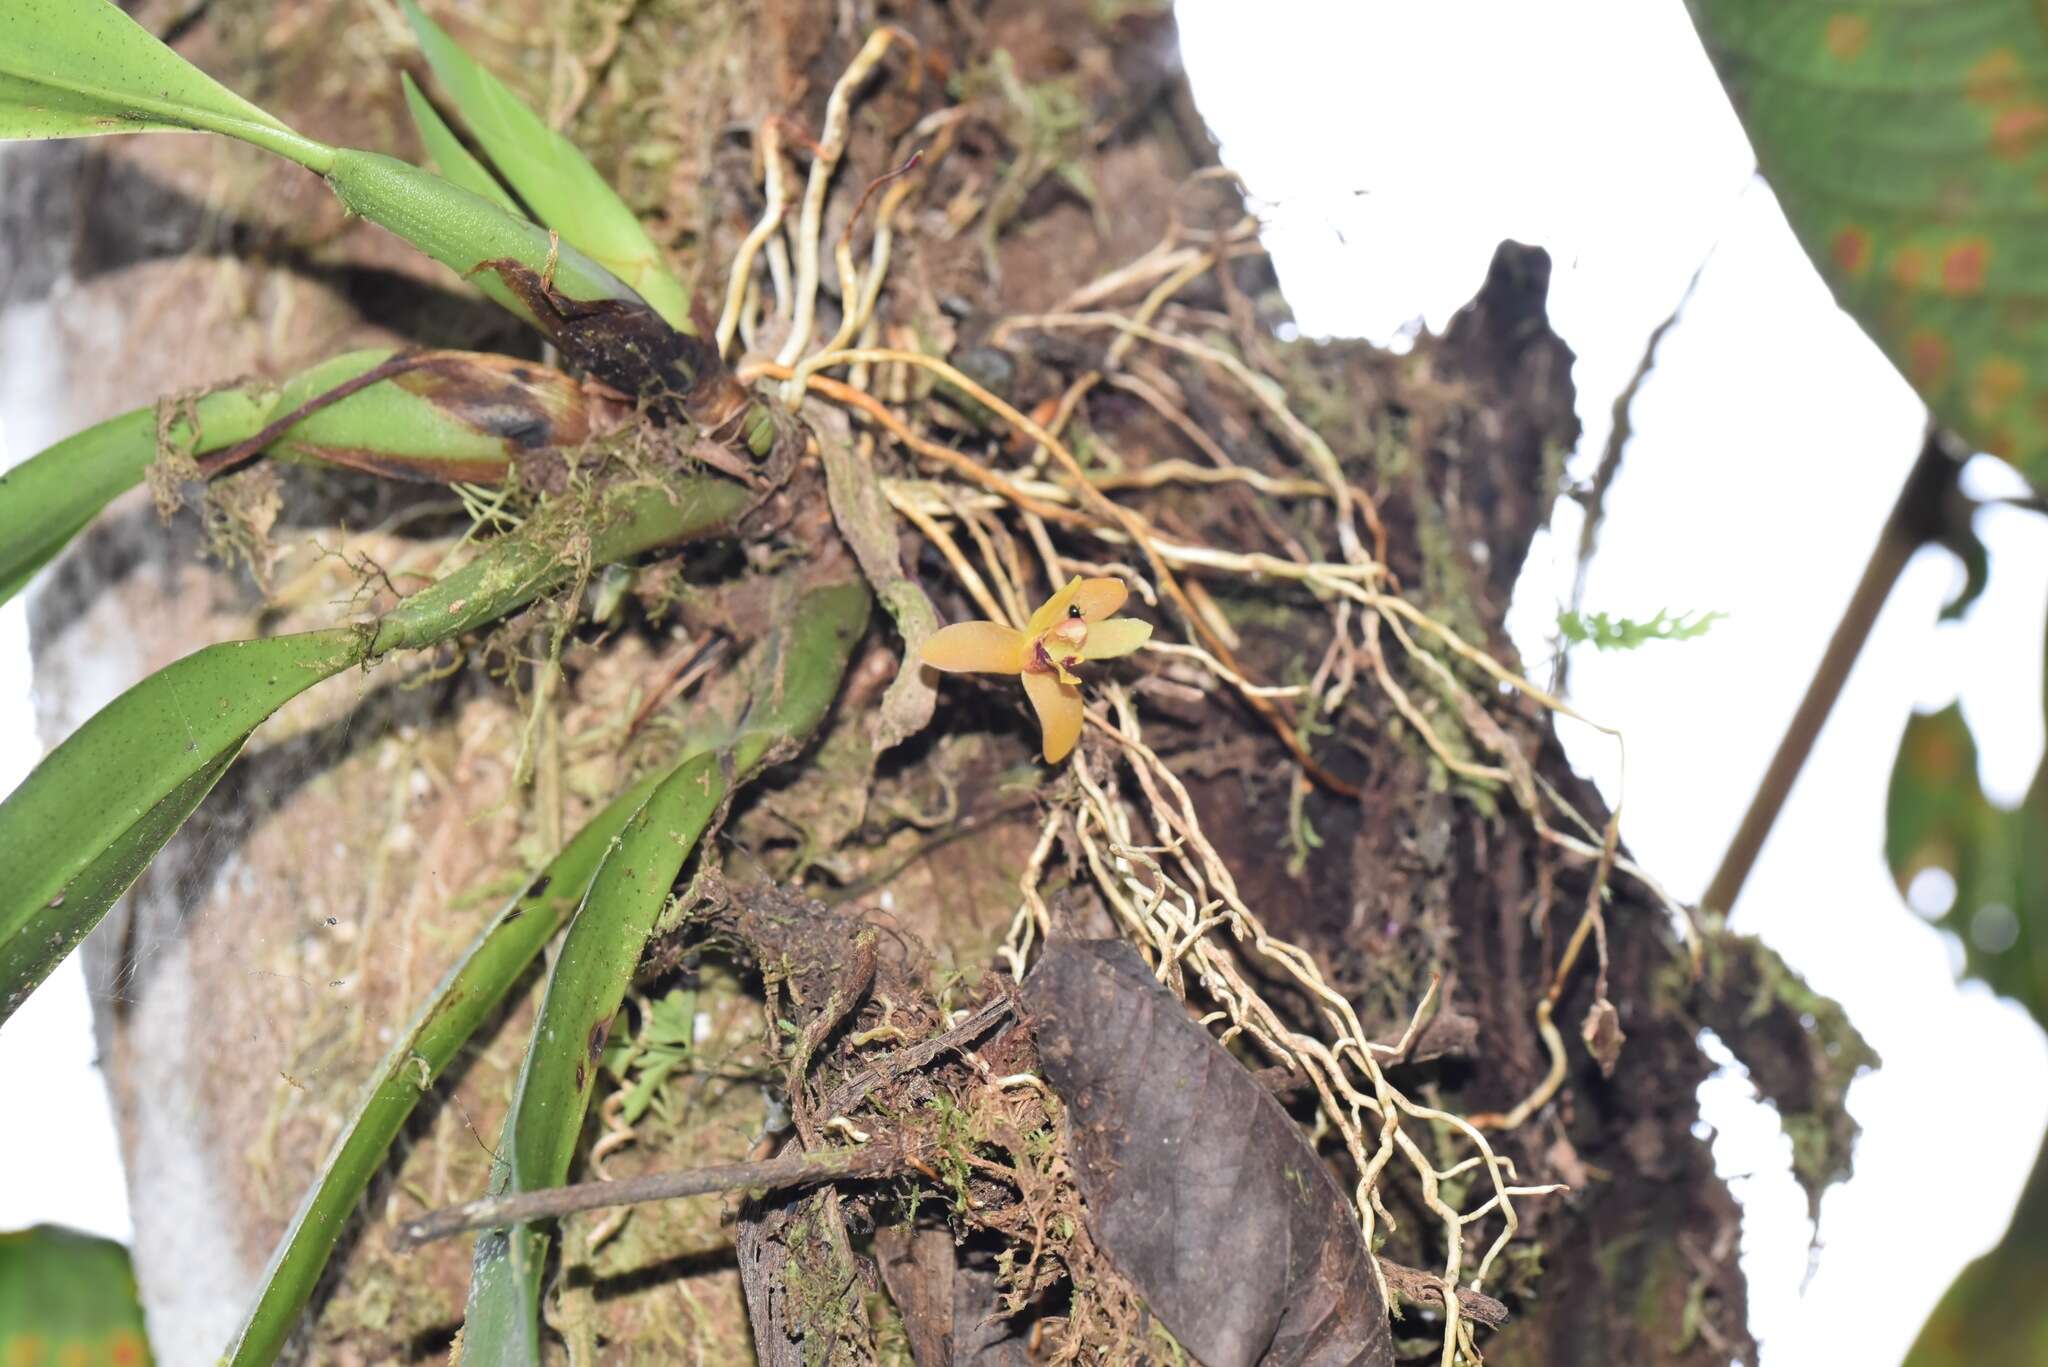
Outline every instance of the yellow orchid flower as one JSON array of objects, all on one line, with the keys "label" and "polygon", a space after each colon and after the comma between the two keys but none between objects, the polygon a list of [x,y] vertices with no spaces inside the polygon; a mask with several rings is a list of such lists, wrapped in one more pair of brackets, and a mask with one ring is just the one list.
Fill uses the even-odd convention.
[{"label": "yellow orchid flower", "polygon": [[1072,752],[1083,726],[1083,706],[1072,667],[1082,662],[1132,654],[1150,638],[1151,623],[1114,616],[1129,594],[1124,582],[1115,578],[1083,578],[1076,576],[1035,611],[1023,631],[992,621],[971,621],[947,626],[925,639],[920,654],[924,663],[945,672],[1018,674],[1042,726],[1044,760],[1055,764]]}]

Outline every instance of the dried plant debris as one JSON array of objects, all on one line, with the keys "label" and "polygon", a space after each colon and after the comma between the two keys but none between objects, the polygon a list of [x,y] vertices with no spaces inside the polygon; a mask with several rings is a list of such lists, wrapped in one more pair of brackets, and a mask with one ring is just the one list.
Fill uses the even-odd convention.
[{"label": "dried plant debris", "polygon": [[1181,1344],[1208,1367],[1261,1363],[1393,1363],[1386,1309],[1349,1201],[1282,1108],[1155,978],[1133,946],[1121,941],[1052,942],[1022,989],[1046,1075],[1068,1107],[1068,1156],[1095,1240]]},{"label": "dried plant debris", "polygon": [[1026,1335],[1000,1313],[997,1257],[984,1240],[961,1244],[948,1228],[901,1226],[879,1229],[874,1239],[878,1272],[902,1316],[906,1336],[916,1367],[1024,1367],[1033,1361]]}]

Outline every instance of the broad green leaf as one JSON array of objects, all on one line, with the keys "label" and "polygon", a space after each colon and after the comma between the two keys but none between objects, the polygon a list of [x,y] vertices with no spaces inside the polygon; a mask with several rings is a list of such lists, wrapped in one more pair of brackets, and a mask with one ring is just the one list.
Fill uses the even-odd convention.
[{"label": "broad green leaf", "polygon": [[[18,593],[39,569],[90,523],[114,497],[141,482],[159,447],[157,410],[148,407],[121,415],[74,435],[0,475],[0,603]],[[198,431],[184,414],[168,425],[166,440],[201,454],[245,440],[260,430],[269,415],[271,391],[268,385],[245,385],[208,394],[193,405]]]},{"label": "broad green leaf", "polygon": [[1886,857],[1901,890],[1908,889],[1924,870],[1939,869],[1953,880],[1954,899],[1934,918],[1963,942],[1966,972],[2028,1008],[2038,1020],[2048,1023],[2048,781],[2040,775],[2017,810],[1997,807],[1982,793],[1977,772],[1977,748],[1958,706],[1914,717],[1909,722],[1896,759],[1888,793]]},{"label": "broad green leaf", "polygon": [[137,1288],[127,1249],[113,1241],[55,1225],[43,1225],[0,1234],[0,1363],[18,1367],[146,1367],[151,1360]]},{"label": "broad green leaf", "polygon": [[0,1025],[87,933],[195,807],[258,724],[300,691],[366,658],[367,633],[350,628],[209,646],[161,670],[115,699],[58,746],[0,806],[0,847],[7,851],[8,877],[0,885]]},{"label": "broad green leaf", "polygon": [[[865,629],[870,599],[864,583],[810,591],[762,652],[765,665],[745,724],[724,753],[706,753],[684,763],[646,799],[601,867],[556,959],[504,1130],[494,1190],[526,1191],[562,1184],[576,1148],[612,1022],[684,862],[718,811],[732,783],[742,782],[766,761],[802,743],[821,722],[838,687],[848,656]],[[539,1362],[539,1306],[548,1235],[533,1225],[479,1234],[464,1332],[465,1355],[494,1364]]]},{"label": "broad green leaf", "polygon": [[417,1104],[475,1032],[489,1018],[582,899],[603,856],[664,775],[659,771],[636,782],[587,823],[539,875],[488,920],[468,949],[449,970],[381,1064],[272,1255],[261,1290],[226,1357],[236,1367],[273,1361],[306,1305],[365,1189],[385,1162],[393,1142]]},{"label": "broad green leaf", "polygon": [[[579,515],[567,507],[554,519],[536,518],[442,580],[407,599],[377,623],[206,647],[137,683],[65,739],[0,806],[0,850],[7,851],[7,878],[0,882],[0,1025],[94,925],[190,812],[256,726],[312,683],[395,650],[429,646],[500,618],[570,579],[579,563],[563,546]],[[595,565],[709,531],[746,506],[746,493],[728,481],[705,478],[616,490],[596,513],[587,553]]]},{"label": "broad green leaf", "polygon": [[[1886,857],[1901,890],[1908,890],[1925,870],[1941,870],[1952,880],[1952,899],[1945,908],[1926,902],[1938,890],[1922,885],[1916,906],[1961,939],[1967,972],[2027,1008],[2038,1022],[2048,1025],[2048,760],[2044,762],[2017,809],[1993,805],[1979,786],[1977,745],[1957,705],[1937,713],[1911,717],[1900,746],[1888,792]],[[2001,1243],[1960,1271],[1916,1339],[1905,1367],[1955,1367],[2048,1360],[2048,1306],[2038,1293],[2048,1275],[2048,1142],[2046,1140]]]},{"label": "broad green leaf", "polygon": [[691,332],[688,296],[664,264],[661,254],[636,217],[575,146],[536,116],[509,88],[472,59],[410,0],[401,5],[439,82],[498,172],[543,222],[626,282],[675,329]]},{"label": "broad green leaf", "polygon": [[525,216],[518,205],[495,177],[468,149],[448,126],[417,86],[409,73],[401,73],[404,94],[416,127],[428,152],[442,176],[453,183],[496,202],[509,213]]},{"label": "broad green leaf", "polygon": [[1857,319],[1947,426],[2040,482],[2048,472],[2048,216],[2048,10],[2016,0],[1948,0],[1938,3],[1813,0],[1687,0],[1697,27],[1755,147],[1759,163],[1796,233],[1844,309]]},{"label": "broad green leaf", "polygon": [[163,44],[108,0],[10,0],[0,7],[0,138],[56,138],[143,131],[212,131],[243,139],[324,173],[331,149],[300,135],[263,110],[224,88]]}]

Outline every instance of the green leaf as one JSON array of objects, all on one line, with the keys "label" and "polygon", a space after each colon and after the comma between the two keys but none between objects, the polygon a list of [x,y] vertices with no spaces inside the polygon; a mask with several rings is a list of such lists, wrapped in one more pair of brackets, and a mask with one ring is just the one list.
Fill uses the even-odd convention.
[{"label": "green leaf", "polygon": [[401,5],[438,80],[497,170],[543,222],[622,279],[676,329],[691,332],[688,297],[636,217],[575,146],[544,123],[509,88],[472,59],[410,0]]},{"label": "green leaf", "polygon": [[238,137],[322,172],[331,149],[300,135],[257,106],[232,93],[180,57],[108,0],[10,0],[0,8],[0,138],[53,138],[144,131],[212,131]]},{"label": "green leaf", "polygon": [[0,1364],[105,1364],[109,1367],[147,1367],[150,1357],[141,1306],[127,1249],[119,1243],[55,1225],[40,1225],[30,1229],[0,1234]]},{"label": "green leaf", "polygon": [[[600,868],[556,959],[507,1118],[494,1190],[530,1190],[562,1185],[582,1127],[606,1039],[645,945],[685,860],[726,794],[717,754],[702,754],[684,763],[658,785],[626,824]],[[486,1363],[539,1362],[539,1302],[548,1236],[532,1226],[480,1234],[464,1333],[465,1355]]]},{"label": "green leaf", "polygon": [[1952,0],[1948,3],[1844,3],[1814,0],[1687,0],[1697,27],[1756,149],[1758,160],[1798,237],[1835,294],[1947,426],[2041,482],[2048,473],[2048,313],[2040,305],[2048,280],[2048,37],[2042,7],[2005,0]]},{"label": "green leaf", "polygon": [[[565,524],[539,517],[432,586],[411,596],[376,624],[210,646],[144,679],[105,707],[51,752],[0,806],[0,850],[7,851],[7,877],[0,885],[0,1025],[73,948],[181,824],[257,725],[311,684],[394,650],[427,647],[504,616],[570,579],[578,564],[561,550]],[[594,518],[589,556],[601,564],[710,530],[747,505],[746,493],[728,481],[706,478],[615,490],[594,513],[565,506],[560,519]]]},{"label": "green leaf", "polygon": [[448,126],[417,86],[409,73],[401,73],[404,95],[416,127],[428,152],[442,176],[451,182],[497,203],[509,213],[524,216],[517,203],[496,178],[468,149]]},{"label": "green leaf", "polygon": [[226,1357],[235,1367],[272,1362],[298,1320],[369,1182],[385,1162],[392,1144],[418,1102],[479,1027],[488,1020],[583,897],[607,849],[664,776],[660,771],[635,783],[592,819],[533,881],[490,918],[461,958],[452,966],[382,1062],[273,1253],[260,1291]]},{"label": "green leaf", "polygon": [[53,751],[0,806],[0,847],[8,850],[8,877],[0,886],[0,1025],[78,943],[203,798],[257,725],[298,692],[366,658],[367,634],[349,627],[207,647],[143,680],[97,713]]},{"label": "green leaf", "polygon": [[[157,412],[147,407],[108,420],[60,442],[0,475],[0,603],[14,595],[116,496],[141,482],[158,449]],[[164,433],[169,442],[191,446],[195,454],[216,450],[255,435],[268,418],[272,390],[260,384],[215,391],[194,403],[198,430],[182,415]]]},{"label": "green leaf", "polygon": [[[501,1139],[494,1191],[525,1191],[560,1185],[568,1173],[611,1025],[684,862],[718,812],[731,784],[742,782],[761,764],[807,739],[828,710],[852,648],[865,629],[870,599],[863,583],[811,590],[762,652],[768,668],[755,691],[748,721],[724,753],[706,753],[685,762],[650,795],[602,865],[557,957]],[[466,1358],[493,1363],[539,1362],[539,1304],[548,1239],[544,1230],[526,1225],[479,1234],[463,1338]]]},{"label": "green leaf", "polygon": [[1937,713],[1914,716],[1908,723],[1891,776],[1887,804],[1886,858],[1902,892],[1926,869],[1942,869],[1954,881],[1954,900],[1933,919],[1956,934],[1964,946],[1966,972],[2027,1007],[2042,1023],[2048,1023],[2048,769],[2038,776],[2018,809],[1995,806],[1982,792],[1977,773],[1977,748],[1958,705]]},{"label": "green leaf", "polygon": [[[424,353],[417,366],[332,403],[295,424],[269,448],[276,458],[336,465],[400,480],[498,482],[512,460],[544,449],[581,445],[591,434],[587,400],[580,385],[563,373],[535,363],[487,354],[449,351]],[[138,409],[73,436],[0,475],[0,603],[17,592],[116,496],[142,482],[159,449],[157,409]],[[162,441],[201,457],[252,438],[276,415],[282,415],[391,359],[391,349],[370,349],[337,356],[296,376],[280,389],[258,382],[215,391],[174,412]]]},{"label": "green leaf", "polygon": [[473,283],[495,300],[556,339],[550,320],[540,319],[485,264],[505,258],[546,279],[556,292],[571,300],[643,302],[629,286],[569,242],[556,240],[543,228],[507,210],[493,200],[390,156],[352,149],[336,149],[327,175],[330,185],[347,210],[389,229]]},{"label": "green leaf", "polygon": [[[561,344],[573,341],[558,319],[540,319],[485,263],[514,261],[568,299],[639,304],[646,302],[612,272],[491,198],[379,153],[331,147],[305,137],[221,86],[148,33],[107,0],[11,0],[0,8],[0,138],[81,136],[124,131],[209,131],[251,142],[322,174],[348,210],[381,225],[478,284],[483,291]],[[641,270],[639,258],[628,252],[621,259]],[[615,247],[616,232],[603,243]]]}]

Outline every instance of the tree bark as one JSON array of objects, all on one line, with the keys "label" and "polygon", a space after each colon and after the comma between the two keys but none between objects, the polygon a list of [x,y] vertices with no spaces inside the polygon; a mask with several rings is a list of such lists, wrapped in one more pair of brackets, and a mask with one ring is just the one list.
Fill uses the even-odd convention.
[{"label": "tree bark", "polygon": [[[521,700],[488,683],[401,685],[392,670],[333,682],[287,710],[88,945],[103,1059],[130,1159],[136,1262],[161,1360],[209,1361],[233,1331],[271,1248],[369,1068],[485,912],[492,883],[514,877],[606,792],[612,763],[560,764],[549,801],[512,781],[527,720]],[[568,124],[714,307],[734,248],[761,210],[752,134],[776,114],[815,134],[832,84],[875,22],[899,23],[919,42],[859,104],[841,183],[877,178],[948,84],[978,103],[891,267],[897,318],[927,347],[966,353],[1004,316],[1039,311],[1159,242],[1173,214],[1203,212],[1187,181],[1216,158],[1181,75],[1171,19],[1154,5],[1048,0],[949,3],[525,0],[440,14],[475,55]],[[50,438],[158,396],[251,372],[280,376],[337,350],[383,341],[519,350],[532,345],[493,308],[374,228],[347,221],[306,173],[211,139],[152,137],[10,151],[7,242],[28,245],[1,286],[11,340],[48,360]],[[1441,1105],[1504,1112],[1538,1085],[1550,1062],[1531,1020],[1592,871],[1543,844],[1506,799],[1457,788],[1379,699],[1348,720],[1336,767],[1364,798],[1313,794],[1304,811],[1323,841],[1300,875],[1288,872],[1287,754],[1240,708],[1219,766],[1194,786],[1204,820],[1271,929],[1311,949],[1383,1038],[1395,1037],[1433,969],[1451,975],[1443,1021],[1463,1031]],[[1523,1203],[1525,1244],[1497,1285],[1517,1315],[1487,1346],[1494,1363],[1720,1364],[1750,1353],[1732,1201],[1695,1134],[1699,1004],[1665,913],[1620,880],[1606,914],[1609,995],[1627,1038],[1612,1078],[1574,1041],[1565,1088],[1504,1142],[1525,1182],[1570,1181],[1571,1196]],[[1507,598],[1575,436],[1569,352],[1545,321],[1548,259],[1508,243],[1471,307],[1403,358],[1354,343],[1267,350],[1355,481],[1376,495],[1394,571],[1428,605],[1505,661]],[[356,575],[309,537],[399,574],[419,555],[403,524],[419,496],[295,471],[287,481],[269,600],[241,572],[200,560],[191,512],[165,526],[140,496],[117,506],[52,575],[32,604],[43,737],[52,744],[120,688],[203,643],[326,621]],[[417,157],[393,67],[416,63],[374,10],[347,0],[218,0],[204,7],[144,2],[137,15],[223,81],[317,137]],[[565,1314],[588,1315],[617,1358],[746,1343],[728,1232],[713,1213],[682,1214]],[[434,1356],[460,1321],[469,1260],[460,1240],[396,1261],[379,1237],[345,1240],[300,1339],[308,1356],[342,1361]],[[421,1109],[404,1152],[365,1204],[375,1224],[480,1193],[531,1012],[515,1005]],[[1021,838],[1014,827],[979,833],[894,883],[908,920],[965,944],[1008,917]],[[629,641],[582,662],[551,724],[560,736],[626,710],[661,641]],[[1254,413],[1191,367],[1169,367],[1198,423],[1247,464],[1273,466],[1278,445]],[[1025,354],[1011,389],[1024,409],[1055,396],[1101,346],[1057,340]],[[1597,824],[1606,812],[1569,770],[1540,709],[1511,703],[1510,736]],[[1088,415],[1108,446],[1179,453],[1180,438],[1140,405],[1111,396]],[[1232,494],[1169,502],[1158,517],[1222,540],[1252,512]],[[1278,316],[1267,280],[1251,267],[1200,295],[1205,307]],[[1245,658],[1275,679],[1303,647],[1281,617],[1246,632]],[[946,231],[949,191],[1000,204],[1003,220]],[[1593,1003],[1592,974],[1581,969],[1556,1012],[1569,1037]],[[1035,153],[1059,169],[1009,195],[1007,174]],[[1390,1246],[1398,1260],[1428,1267],[1441,1253]],[[1060,124],[1037,93],[1080,115]]]}]

